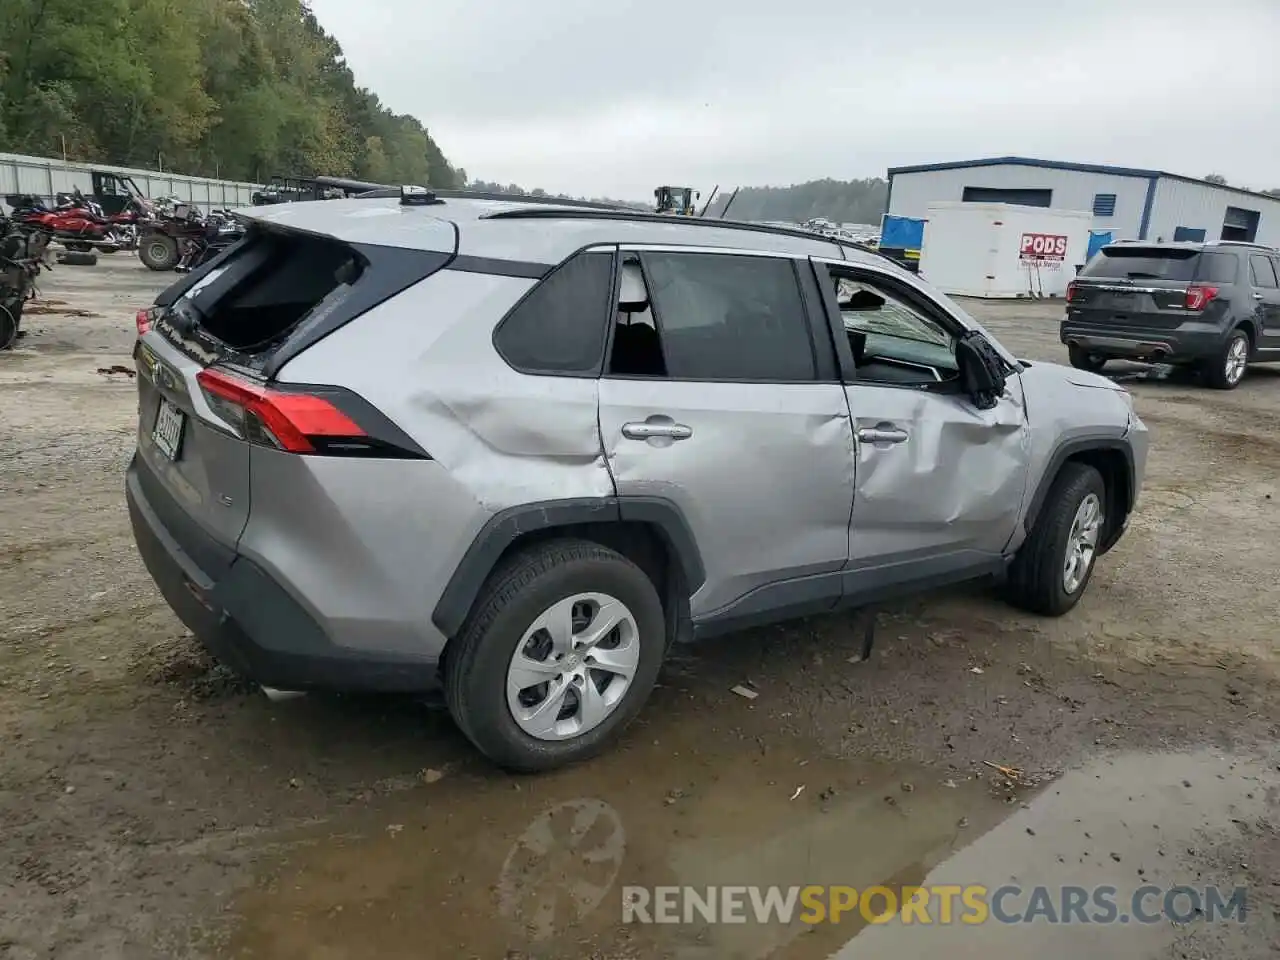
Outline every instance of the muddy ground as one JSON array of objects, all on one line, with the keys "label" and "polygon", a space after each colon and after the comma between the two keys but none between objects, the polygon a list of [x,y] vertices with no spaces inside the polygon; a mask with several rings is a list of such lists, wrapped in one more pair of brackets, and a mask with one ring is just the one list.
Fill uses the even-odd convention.
[{"label": "muddy ground", "polygon": [[[511,779],[480,762],[437,707],[408,700],[315,697],[275,704],[210,663],[163,604],[133,551],[121,486],[134,432],[133,315],[167,280],[120,256],[50,274],[18,348],[0,357],[0,958],[153,958],[614,957],[755,958],[966,956],[1261,958],[1280,950],[1280,634],[1276,629],[1280,535],[1280,369],[1257,369],[1231,394],[1123,369],[1154,439],[1146,486],[1130,533],[1100,565],[1084,603],[1057,622],[1017,614],[983,591],[930,596],[883,612],[874,659],[860,664],[855,619],[837,615],[678,649],[652,702],[619,748],[587,765],[540,778]],[[621,925],[624,885],[915,884],[1028,884],[1248,886],[1247,921],[1091,925],[869,926],[860,917],[835,925]],[[1062,361],[1055,303],[971,304],[998,337],[1028,359]],[[760,691],[753,701],[730,692],[746,682]],[[1018,768],[1014,781],[987,764]]]}]

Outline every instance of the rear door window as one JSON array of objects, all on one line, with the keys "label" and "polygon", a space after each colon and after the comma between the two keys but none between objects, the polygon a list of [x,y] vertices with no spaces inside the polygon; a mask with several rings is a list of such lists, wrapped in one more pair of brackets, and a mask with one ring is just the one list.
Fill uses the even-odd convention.
[{"label": "rear door window", "polygon": [[1168,249],[1133,246],[1105,247],[1081,270],[1081,276],[1106,279],[1149,280],[1181,282],[1189,282],[1195,277],[1197,261],[1201,253],[1194,249]]},{"label": "rear door window", "polygon": [[1277,278],[1273,269],[1271,259],[1263,255],[1251,255],[1250,262],[1253,284],[1257,288],[1272,289],[1277,288]]},{"label": "rear door window", "polygon": [[647,253],[641,258],[656,320],[667,376],[673,379],[774,382],[813,382],[816,378],[816,361],[811,333],[792,260],[785,258],[693,253]]},{"label": "rear door window", "polygon": [[1237,276],[1237,257],[1235,253],[1217,252],[1205,252],[1201,256],[1196,272],[1195,280],[1218,284],[1232,284],[1236,282]]},{"label": "rear door window", "polygon": [[594,375],[599,369],[607,333],[612,279],[613,254],[606,252],[587,252],[574,257],[553,272],[524,297],[500,325],[495,334],[495,346],[508,364],[521,372],[572,375]]}]

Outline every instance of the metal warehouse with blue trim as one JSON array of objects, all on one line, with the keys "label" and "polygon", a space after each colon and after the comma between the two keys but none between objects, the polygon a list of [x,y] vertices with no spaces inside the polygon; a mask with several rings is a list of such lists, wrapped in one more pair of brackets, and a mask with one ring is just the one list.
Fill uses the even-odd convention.
[{"label": "metal warehouse with blue trim", "polygon": [[927,219],[930,204],[961,201],[1008,204],[1092,212],[1090,253],[1107,240],[1196,241],[1233,240],[1280,246],[1280,198],[1260,193],[1157,170],[1012,157],[1002,157],[889,168],[889,194],[886,213],[891,218]]}]

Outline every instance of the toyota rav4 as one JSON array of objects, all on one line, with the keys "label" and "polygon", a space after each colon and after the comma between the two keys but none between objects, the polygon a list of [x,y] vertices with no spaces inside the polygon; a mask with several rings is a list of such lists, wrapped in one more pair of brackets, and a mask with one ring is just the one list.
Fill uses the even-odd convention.
[{"label": "toyota rav4", "polygon": [[867,605],[944,584],[995,577],[1019,607],[1060,616],[1082,597],[1096,563],[1124,532],[1144,473],[1148,435],[1125,390],[1092,373],[1014,358],[955,303],[879,254],[801,231],[564,203],[486,199],[405,188],[369,197],[254,208],[243,240],[169,289],[138,316],[139,425],[126,493],[138,550],[170,606],[216,658],[268,688],[421,691],[442,686],[452,717],[481,751],[510,770],[544,770],[599,750],[643,707],[671,643],[778,620]]}]

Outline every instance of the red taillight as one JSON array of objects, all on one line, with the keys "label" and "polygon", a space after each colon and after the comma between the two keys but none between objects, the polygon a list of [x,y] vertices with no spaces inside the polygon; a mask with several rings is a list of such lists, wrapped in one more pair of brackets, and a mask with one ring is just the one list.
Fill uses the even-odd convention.
[{"label": "red taillight", "polygon": [[218,370],[207,368],[198,373],[196,379],[218,413],[234,421],[239,410],[241,428],[249,441],[268,444],[292,453],[315,453],[317,449],[315,441],[324,439],[363,438],[368,436],[362,428],[326,399],[316,395],[273,390]]},{"label": "red taillight", "polygon": [[1075,281],[1070,281],[1067,286],[1065,297],[1068,303],[1073,302],[1076,298],[1078,291],[1078,287]]},{"label": "red taillight", "polygon": [[1218,290],[1217,286],[1197,285],[1192,285],[1187,288],[1185,299],[1185,305],[1188,310],[1201,311],[1217,296]]},{"label": "red taillight", "polygon": [[136,320],[137,335],[140,337],[147,333],[150,328],[151,320],[151,313],[150,309],[144,309],[137,311]]}]

